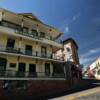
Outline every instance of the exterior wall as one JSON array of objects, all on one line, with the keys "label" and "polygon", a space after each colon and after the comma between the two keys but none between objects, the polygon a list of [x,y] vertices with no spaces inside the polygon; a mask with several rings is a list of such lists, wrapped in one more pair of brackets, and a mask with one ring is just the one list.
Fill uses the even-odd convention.
[{"label": "exterior wall", "polygon": [[[13,73],[17,71],[18,71],[18,63],[25,63],[26,64],[25,71],[26,72],[29,72],[29,64],[36,64],[36,72],[38,72],[38,76],[39,75],[43,76],[42,75],[44,76],[45,68],[45,63],[50,63],[50,73],[54,72],[53,71],[53,67],[52,63],[48,61],[44,61],[32,59],[30,58],[31,59],[27,58],[20,57],[19,62],[18,59],[17,61],[18,57],[12,56],[7,56],[3,55],[1,56],[0,54],[0,58],[3,58],[7,59],[7,63],[6,70],[13,71],[15,71]],[[16,63],[16,67],[14,68],[10,67],[10,63]],[[27,75],[28,73],[25,74]]]},{"label": "exterior wall", "polygon": [[[18,48],[21,48],[21,52],[22,51],[26,52],[24,51],[25,49],[25,45],[31,45],[33,50],[33,54],[35,51],[39,51],[39,53],[41,53],[41,47],[44,46],[47,48],[47,54],[49,57],[51,53],[52,55],[52,47],[50,45],[46,45],[35,42],[28,40],[17,38],[19,37],[10,36],[0,33],[0,45],[2,49],[5,48],[6,48],[7,43],[7,39],[10,38],[15,40],[15,44],[14,48],[18,50]],[[40,55],[41,55],[42,54],[40,54]]]},{"label": "exterior wall", "polygon": [[4,46],[2,45],[6,46],[7,38],[7,36],[0,33],[0,46]]},{"label": "exterior wall", "polygon": [[54,39],[55,38],[62,33],[56,29],[52,27],[42,23],[39,21],[37,21],[33,19],[28,18],[22,15],[17,14],[6,10],[4,9],[0,9],[0,18],[2,21],[2,18],[7,21],[18,24],[18,25],[22,26],[27,27],[31,30],[32,29],[36,29],[42,32],[46,32],[44,33],[48,34],[46,35],[50,37],[51,35]]},{"label": "exterior wall", "polygon": [[[36,100],[35,98],[37,97],[38,99],[40,95],[41,99],[43,98],[41,97],[48,96],[50,97],[51,94],[51,96],[53,95],[57,95],[58,94],[59,96],[59,93],[62,93],[70,89],[70,85],[68,84],[66,80],[37,80],[39,81],[35,80],[33,81],[27,81],[28,87],[27,85],[27,89],[23,89],[23,87],[16,89],[18,88],[12,89],[8,89],[10,90],[5,89],[1,88],[3,83],[3,81],[0,81],[0,99],[3,98],[1,99],[6,100],[8,98],[11,100],[12,100],[12,96],[14,100],[21,100],[26,99],[26,100],[30,99],[28,100],[32,99]],[[9,94],[8,92],[9,91]]]}]

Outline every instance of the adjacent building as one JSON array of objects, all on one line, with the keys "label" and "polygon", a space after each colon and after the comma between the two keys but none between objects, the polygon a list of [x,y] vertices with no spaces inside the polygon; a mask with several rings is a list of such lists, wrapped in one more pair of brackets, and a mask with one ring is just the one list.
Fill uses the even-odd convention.
[{"label": "adjacent building", "polygon": [[90,75],[88,76],[93,76],[97,79],[100,79],[100,57],[98,58],[91,64],[90,65],[88,69],[86,74]]}]

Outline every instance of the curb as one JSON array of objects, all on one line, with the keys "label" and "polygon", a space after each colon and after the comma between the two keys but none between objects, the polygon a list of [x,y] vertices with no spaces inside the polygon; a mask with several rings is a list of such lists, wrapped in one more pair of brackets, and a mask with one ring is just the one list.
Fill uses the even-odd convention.
[{"label": "curb", "polygon": [[49,100],[76,100],[78,98],[90,95],[96,93],[100,92],[100,87],[96,87],[96,88],[91,89],[80,92],[79,92],[65,96],[60,97],[52,99]]}]

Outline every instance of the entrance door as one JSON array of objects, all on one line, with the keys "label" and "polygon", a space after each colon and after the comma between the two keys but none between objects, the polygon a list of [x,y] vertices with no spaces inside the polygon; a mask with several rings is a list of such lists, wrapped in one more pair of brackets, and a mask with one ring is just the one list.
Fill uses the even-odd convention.
[{"label": "entrance door", "polygon": [[35,77],[36,75],[36,65],[34,64],[29,64],[29,76],[31,77]]},{"label": "entrance door", "polygon": [[0,71],[2,71],[6,70],[6,68],[7,60],[3,58],[0,58]]},{"label": "entrance door", "polygon": [[25,76],[25,65],[26,67],[25,63],[19,63],[18,70],[18,76],[22,77]]},{"label": "entrance door", "polygon": [[48,76],[50,75],[50,63],[45,63],[45,75]]},{"label": "entrance door", "polygon": [[32,46],[30,45],[26,45],[26,49],[25,50],[27,55],[32,55]]},{"label": "entrance door", "polygon": [[6,69],[7,60],[3,58],[0,58],[0,76],[5,75],[5,72],[4,72]]}]

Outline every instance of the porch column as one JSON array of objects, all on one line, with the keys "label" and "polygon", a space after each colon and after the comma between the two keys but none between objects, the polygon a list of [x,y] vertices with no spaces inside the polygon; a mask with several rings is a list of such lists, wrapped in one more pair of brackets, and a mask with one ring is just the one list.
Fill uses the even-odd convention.
[{"label": "porch column", "polygon": [[53,63],[50,63],[50,77],[54,76],[53,75]]}]

